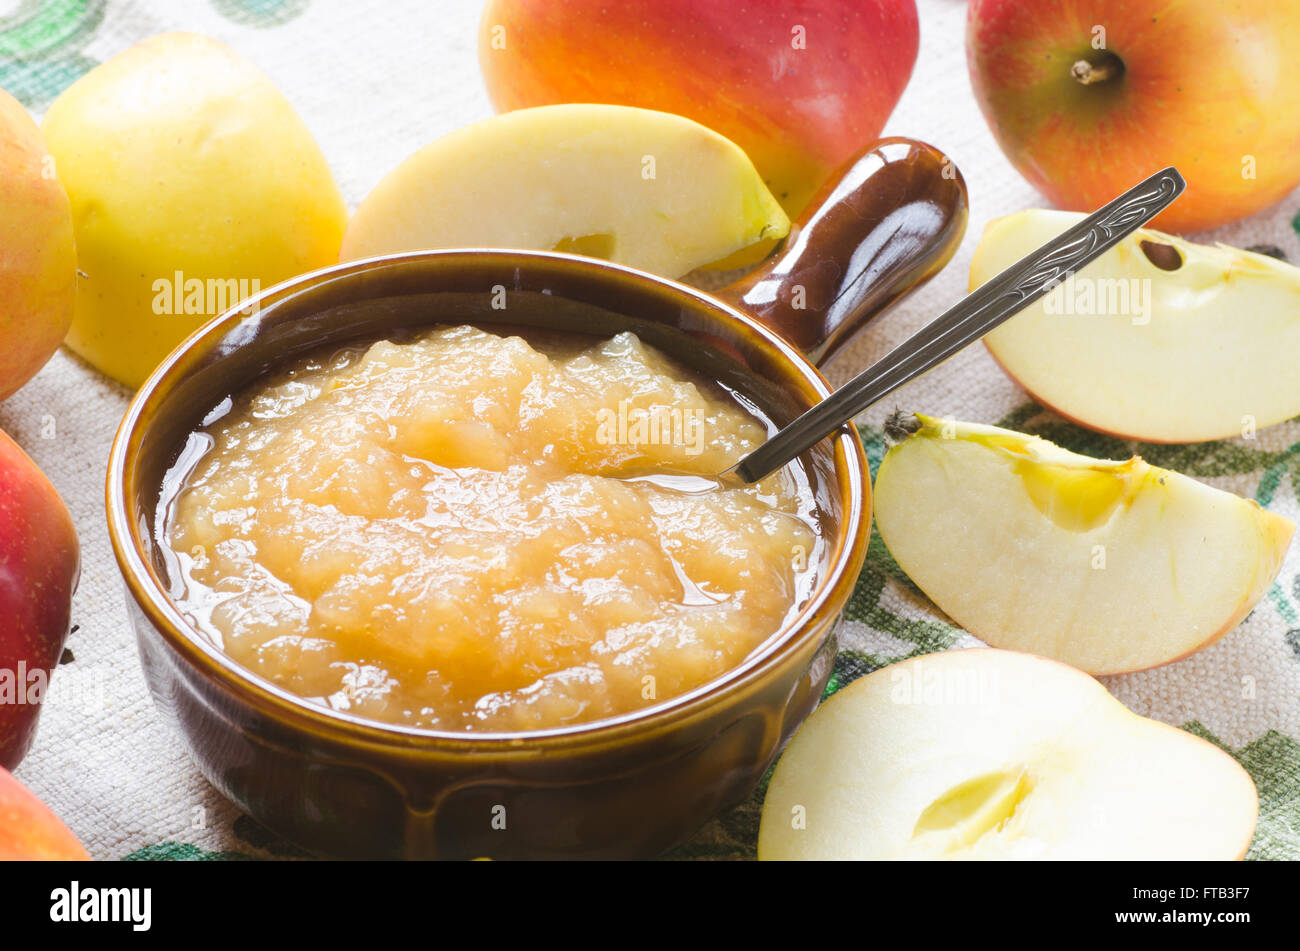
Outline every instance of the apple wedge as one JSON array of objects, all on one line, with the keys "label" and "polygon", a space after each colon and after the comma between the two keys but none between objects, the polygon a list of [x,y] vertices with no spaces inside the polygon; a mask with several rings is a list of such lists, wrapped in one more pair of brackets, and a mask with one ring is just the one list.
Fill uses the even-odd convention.
[{"label": "apple wedge", "polygon": [[[1295,371],[1295,354],[1300,353],[1300,269],[1273,258],[1224,246],[1199,245],[1155,231],[1141,229],[1047,295],[987,335],[985,343],[1002,368],[1040,402],[1086,427],[1126,437],[1156,442],[1192,442],[1242,435],[1300,414],[1300,378]],[[1082,214],[1032,209],[995,220],[987,225],[972,261],[969,284],[973,290],[1024,255],[1078,222]]]},{"label": "apple wedge", "polygon": [[789,221],[741,148],[693,121],[669,113],[607,105],[557,105],[518,110],[488,119],[442,137],[408,158],[380,182],[358,209],[343,239],[341,260],[426,248],[493,247],[567,251],[615,261],[674,278],[761,241],[786,235]]},{"label": "apple wedge", "polygon": [[975,648],[920,656],[868,674],[831,696],[797,732],[774,771],[763,806],[758,849],[763,860],[995,859],[1224,860],[1241,858],[1249,847],[1258,813],[1258,798],[1251,777],[1231,756],[1192,734],[1130,712],[1088,675],[1045,658],[1001,650]]},{"label": "apple wedge", "polygon": [[1106,461],[1075,454],[1044,440],[995,427],[904,415],[891,420],[892,435],[910,434],[886,453],[874,486],[876,524],[885,543],[902,570],[956,623],[993,646],[1040,654],[1096,674],[1128,672],[1171,662],[1211,643],[1237,625],[1265,593],[1280,570],[1295,524],[1249,501],[1140,460]]}]

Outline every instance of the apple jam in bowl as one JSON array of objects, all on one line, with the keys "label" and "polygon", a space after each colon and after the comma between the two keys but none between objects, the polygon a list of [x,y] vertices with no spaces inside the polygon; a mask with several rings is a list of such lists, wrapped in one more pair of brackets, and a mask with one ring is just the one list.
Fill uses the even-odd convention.
[{"label": "apple jam in bowl", "polygon": [[692,494],[642,478],[656,471],[715,473],[831,392],[811,361],[755,319],[699,291],[617,265],[548,252],[425,251],[341,265],[297,278],[210,322],[171,354],[137,393],[119,429],[107,470],[108,529],[124,579],[146,680],[159,711],[177,727],[200,771],[237,806],[276,834],[319,855],[361,858],[617,858],[653,856],[683,840],[712,815],[749,795],[826,688],[835,653],[835,632],[867,551],[870,486],[862,444],[847,427],[755,487]]},{"label": "apple jam in bowl", "polygon": [[106,484],[109,535],[125,581],[145,678],[158,709],[177,727],[201,773],[265,828],[317,854],[363,858],[634,858],[658,855],[752,792],[831,681],[837,635],[870,539],[870,481],[863,444],[847,425],[757,487],[684,498],[640,478],[656,471],[715,473],[831,393],[816,366],[880,311],[942,267],[959,246],[966,219],[966,188],[948,157],[924,143],[892,137],[872,144],[828,182],[780,251],[716,296],[615,263],[550,252],[476,249],[421,251],[348,263],[293,278],[209,322],[169,355],[137,392],[114,438]]},{"label": "apple jam in bowl", "polygon": [[687,492],[640,477],[658,471],[717,474],[762,442],[773,426],[717,382],[693,374],[628,331],[604,338],[461,324],[323,350],[297,359],[228,399],[195,432],[165,481],[159,542],[173,552],[183,590],[176,602],[189,621],[240,665],[281,688],[333,710],[388,723],[448,732],[519,732],[590,723],[668,701],[723,675],[780,630],[809,598],[823,554],[812,481],[798,464],[751,486]]}]

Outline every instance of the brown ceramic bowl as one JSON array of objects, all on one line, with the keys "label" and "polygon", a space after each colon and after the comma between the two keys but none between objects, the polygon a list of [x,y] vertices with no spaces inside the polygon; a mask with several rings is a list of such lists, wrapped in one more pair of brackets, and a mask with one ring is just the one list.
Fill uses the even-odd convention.
[{"label": "brown ceramic bowl", "polygon": [[232,311],[213,320],[174,351],[137,393],[118,431],[107,473],[109,531],[126,584],[145,674],[157,705],[178,726],[202,772],[219,790],[269,829],[318,854],[345,857],[418,858],[642,857],[655,855],[686,837],[711,815],[748,795],[823,692],[835,651],[834,633],[864,558],[869,534],[869,474],[860,441],[849,427],[809,451],[803,460],[815,487],[826,545],[813,594],[794,619],[737,667],[702,687],[634,713],[583,725],[512,734],[457,734],[382,724],[308,702],[243,669],[192,626],[174,601],[180,579],[157,535],[162,480],[208,411],[283,362],[312,349],[439,323],[510,324],[598,334],[630,329],[687,365],[739,391],[781,425],[829,394],[829,386],[801,350],[820,356],[832,350],[866,319],[943,266],[960,239],[965,220],[965,188],[941,154],[919,143],[885,139],[851,165],[770,266],[728,293],[739,306],[629,268],[568,255],[506,250],[425,251],[349,263],[301,276],[261,294],[251,313]]}]

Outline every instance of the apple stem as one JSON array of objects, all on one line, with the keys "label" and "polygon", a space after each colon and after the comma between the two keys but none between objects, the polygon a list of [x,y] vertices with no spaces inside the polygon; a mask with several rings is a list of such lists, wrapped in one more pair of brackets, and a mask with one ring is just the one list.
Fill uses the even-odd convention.
[{"label": "apple stem", "polygon": [[900,410],[895,410],[886,420],[884,426],[885,434],[889,441],[895,443],[900,442],[919,431],[922,427],[921,421],[913,413],[906,413]]},{"label": "apple stem", "polygon": [[1123,71],[1123,62],[1112,53],[1104,52],[1095,64],[1083,58],[1077,61],[1071,66],[1071,76],[1082,85],[1089,85],[1106,81],[1120,75]]}]

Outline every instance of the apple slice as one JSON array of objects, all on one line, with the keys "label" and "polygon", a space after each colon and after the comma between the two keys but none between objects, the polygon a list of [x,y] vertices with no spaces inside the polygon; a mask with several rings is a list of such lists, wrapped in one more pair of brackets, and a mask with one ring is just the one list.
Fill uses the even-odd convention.
[{"label": "apple slice", "polygon": [[913,432],[887,452],[874,482],[875,516],[880,534],[899,566],[956,623],[991,645],[1045,655],[1095,674],[1126,672],[1168,663],[1205,646],[1236,626],[1268,589],[1280,570],[1295,524],[1249,501],[1140,460],[1106,461],[1075,454],[1042,439],[998,428],[918,416],[891,419],[893,432]]},{"label": "apple slice", "polygon": [[455,247],[497,247],[569,251],[632,265],[663,276],[677,277],[762,240],[785,236],[789,221],[740,147],[693,121],[669,113],[608,105],[554,105],[505,113],[444,136],[408,158],[380,182],[358,209],[343,239],[341,260],[416,249]]},{"label": "apple slice", "polygon": [[[1300,378],[1295,371],[1295,354],[1300,352],[1300,269],[1273,258],[1224,246],[1197,245],[1156,231],[1139,230],[1049,294],[990,333],[985,340],[993,356],[1035,399],[1084,426],[1130,438],[1158,442],[1191,442],[1237,436],[1300,414]],[[971,262],[970,285],[974,290],[1025,254],[1067,229],[1083,216],[1072,212],[1029,210],[989,222]]]},{"label": "apple slice", "polygon": [[799,729],[776,767],[763,806],[758,848],[763,860],[906,859],[1001,859],[1224,860],[1241,858],[1250,845],[1259,804],[1252,779],[1236,761],[1212,744],[1176,728],[1130,712],[1087,674],[1041,657],[977,647],[914,658],[869,674],[837,692]]}]

